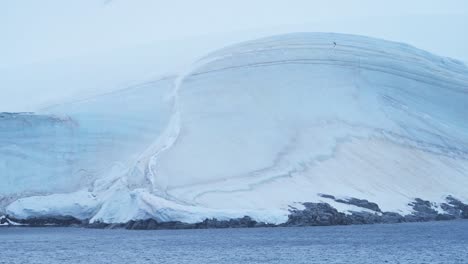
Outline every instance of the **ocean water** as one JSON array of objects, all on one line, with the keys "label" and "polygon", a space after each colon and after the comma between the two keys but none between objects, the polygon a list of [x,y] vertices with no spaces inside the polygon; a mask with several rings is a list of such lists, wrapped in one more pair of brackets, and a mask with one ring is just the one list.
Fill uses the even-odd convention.
[{"label": "ocean water", "polygon": [[194,264],[203,263],[355,263],[409,263],[413,264],[432,263],[468,263],[468,221],[449,221],[444,222],[326,227],[232,229],[182,230],[131,231],[127,230],[100,230],[80,228],[0,228],[0,263],[10,264],[29,263],[46,263],[50,264],[67,263],[186,263]]}]

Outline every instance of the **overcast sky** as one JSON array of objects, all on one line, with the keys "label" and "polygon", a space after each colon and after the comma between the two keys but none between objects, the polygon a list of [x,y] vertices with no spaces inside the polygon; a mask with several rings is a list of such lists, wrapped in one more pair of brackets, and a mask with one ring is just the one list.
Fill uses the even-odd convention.
[{"label": "overcast sky", "polygon": [[[297,31],[339,32],[366,35],[408,43],[441,55],[468,61],[468,0],[397,0],[387,1],[365,0],[208,0],[172,0],[168,1],[148,0],[32,0],[14,1],[0,0],[0,92],[0,111],[30,111],[42,106],[78,96],[86,96],[122,87],[145,77],[176,71],[181,66],[211,50],[240,41],[273,34]],[[63,83],[70,79],[74,82],[68,86]],[[78,72],[81,78],[75,78]]]}]

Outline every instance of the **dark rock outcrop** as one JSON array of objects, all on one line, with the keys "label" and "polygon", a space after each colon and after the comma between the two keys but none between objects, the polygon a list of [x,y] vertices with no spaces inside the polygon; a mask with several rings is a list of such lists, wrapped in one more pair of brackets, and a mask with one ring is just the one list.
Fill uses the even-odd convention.
[{"label": "dark rock outcrop", "polygon": [[263,222],[258,222],[254,220],[250,217],[249,216],[245,216],[241,218],[232,219],[228,220],[206,219],[203,222],[196,224],[197,228],[242,228],[263,227],[273,226],[275,225],[265,223]]},{"label": "dark rock outcrop", "polygon": [[408,204],[413,207],[414,213],[405,216],[405,220],[408,222],[417,222],[430,221],[451,220],[459,217],[458,216],[446,211],[447,213],[443,214],[439,213],[434,209],[435,205],[429,201],[420,199],[421,198],[416,198],[413,203]]},{"label": "dark rock outcrop", "polygon": [[231,228],[274,227],[321,226],[363,224],[392,223],[434,221],[460,219],[468,219],[468,206],[459,200],[451,196],[448,196],[445,203],[440,204],[440,208],[446,213],[441,213],[435,209],[437,205],[429,201],[417,198],[409,204],[413,209],[412,213],[408,215],[404,215],[394,212],[382,212],[377,204],[364,199],[351,198],[347,199],[336,199],[333,195],[320,194],[321,197],[367,209],[362,211],[350,211],[346,214],[339,211],[327,203],[322,202],[318,203],[313,203],[309,202],[303,203],[304,209],[290,208],[287,222],[279,225],[258,222],[247,216],[240,218],[225,220],[219,220],[215,218],[209,219],[196,223],[185,223],[177,221],[165,222],[159,222],[155,219],[133,220],[126,223],[115,223],[111,224],[99,222],[90,223],[88,220],[80,220],[70,216],[54,216],[37,218],[17,219],[6,216],[0,217],[0,224],[6,224],[17,223],[26,226],[71,226],[93,228],[123,228],[133,230],[185,229]]},{"label": "dark rock outcrop", "polygon": [[381,218],[382,216],[382,223],[400,223],[405,222],[405,219],[401,214],[393,212],[383,212]]},{"label": "dark rock outcrop", "polygon": [[366,212],[354,212],[354,211],[350,213],[352,214],[346,215],[346,217],[350,223],[351,224],[371,224],[382,223],[383,221],[382,216],[378,214]]},{"label": "dark rock outcrop", "polygon": [[444,203],[440,206],[442,207],[444,211],[448,212],[449,214],[457,216],[458,218],[467,219],[468,219],[468,205],[463,203],[459,200],[449,195],[446,199],[448,203],[449,204]]},{"label": "dark rock outcrop", "polygon": [[327,203],[304,203],[305,209],[301,210],[296,209],[292,209],[287,222],[282,226],[317,226],[340,225],[363,224],[390,223],[397,223],[404,222],[404,217],[396,213],[387,212],[383,213],[373,213],[362,211],[359,212],[353,211],[348,214],[341,213]]},{"label": "dark rock outcrop", "polygon": [[19,219],[7,216],[7,218],[13,222],[23,225],[32,227],[51,226],[60,226],[64,227],[69,226],[82,226],[86,224],[87,224],[87,220],[82,220],[69,216],[60,216],[40,217],[36,217],[24,219]]},{"label": "dark rock outcrop", "polygon": [[381,210],[377,204],[364,199],[351,198],[346,200],[341,199],[337,199],[334,201],[346,204],[352,205],[363,208],[371,210],[377,212],[381,212]]},{"label": "dark rock outcrop", "polygon": [[362,208],[368,209],[377,212],[381,212],[381,210],[377,204],[369,201],[365,199],[350,198],[346,199],[339,199],[335,198],[335,196],[327,194],[319,194],[319,196],[325,198],[334,200],[335,202],[352,205]]},{"label": "dark rock outcrop", "polygon": [[221,228],[241,228],[264,227],[271,227],[275,226],[275,225],[258,222],[254,220],[248,216],[243,216],[245,217],[239,218],[226,220],[210,219],[205,219],[204,221],[197,223],[185,223],[177,221],[165,222],[159,222],[153,219],[139,220],[134,220],[127,222],[124,226],[125,229],[138,230],[147,230],[170,229],[198,229]]},{"label": "dark rock outcrop", "polygon": [[446,213],[440,213],[435,209],[435,204],[428,201],[417,198],[409,204],[414,210],[412,214],[404,215],[394,212],[382,212],[377,204],[367,200],[354,198],[344,199],[337,199],[332,195],[320,194],[321,197],[331,199],[337,202],[353,205],[371,210],[376,213],[372,213],[367,211],[351,211],[347,214],[341,213],[327,203],[304,203],[305,208],[301,210],[294,208],[290,211],[289,220],[282,226],[315,226],[361,224],[392,223],[413,222],[435,221],[459,219],[461,218],[466,219],[468,212],[468,206],[451,196],[447,197],[448,203],[440,206]]},{"label": "dark rock outcrop", "polygon": [[318,226],[339,225],[343,225],[350,224],[344,213],[339,212],[333,207],[326,203],[303,203],[306,209],[300,210],[293,208],[288,217],[288,221],[282,226]]},{"label": "dark rock outcrop", "polygon": [[9,224],[7,220],[7,217],[3,215],[0,215],[0,225]]},{"label": "dark rock outcrop", "polygon": [[157,222],[156,220],[152,219],[148,219],[144,220],[132,220],[126,223],[124,226],[125,229],[136,230],[148,230],[169,229],[192,229],[196,227],[192,224],[185,223],[177,221],[165,222]]}]

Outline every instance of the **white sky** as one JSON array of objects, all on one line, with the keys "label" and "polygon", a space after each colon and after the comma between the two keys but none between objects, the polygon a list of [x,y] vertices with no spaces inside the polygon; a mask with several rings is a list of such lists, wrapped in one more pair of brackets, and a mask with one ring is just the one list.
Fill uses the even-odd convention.
[{"label": "white sky", "polygon": [[367,0],[216,0],[170,0],[165,1],[135,0],[30,0],[14,1],[0,0],[0,111],[30,111],[46,105],[119,88],[147,77],[174,71],[207,52],[237,42],[267,35],[296,31],[316,31],[337,32],[367,35],[408,43],[441,55],[468,61],[468,0],[397,0],[389,1]]}]

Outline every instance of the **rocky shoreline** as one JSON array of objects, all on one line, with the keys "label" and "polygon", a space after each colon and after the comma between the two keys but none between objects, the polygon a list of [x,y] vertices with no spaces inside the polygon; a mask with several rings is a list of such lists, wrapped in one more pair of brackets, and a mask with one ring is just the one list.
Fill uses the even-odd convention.
[{"label": "rocky shoreline", "polygon": [[0,226],[6,227],[12,226],[42,227],[46,226],[69,227],[76,227],[108,229],[150,230],[173,229],[198,229],[221,228],[242,228],[265,227],[292,227],[315,226],[350,225],[418,222],[437,221],[461,219],[468,219],[468,205],[451,196],[446,197],[446,203],[439,204],[444,213],[434,209],[434,204],[429,201],[417,198],[413,202],[409,204],[413,209],[413,213],[408,215],[403,215],[393,212],[383,212],[376,203],[370,202],[367,200],[354,198],[344,199],[338,199],[331,195],[321,194],[320,196],[324,198],[334,200],[335,202],[353,205],[366,211],[351,211],[347,214],[340,212],[329,204],[324,202],[316,203],[307,202],[303,203],[304,209],[290,208],[290,213],[286,222],[278,225],[255,221],[249,216],[229,220],[207,219],[198,223],[185,223],[176,221],[168,222],[159,222],[154,219],[138,220],[133,220],[126,223],[102,223],[98,222],[90,223],[89,220],[82,220],[67,216],[19,219],[9,216],[0,216]]}]

